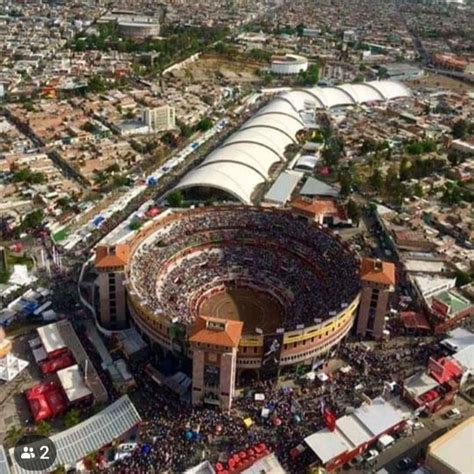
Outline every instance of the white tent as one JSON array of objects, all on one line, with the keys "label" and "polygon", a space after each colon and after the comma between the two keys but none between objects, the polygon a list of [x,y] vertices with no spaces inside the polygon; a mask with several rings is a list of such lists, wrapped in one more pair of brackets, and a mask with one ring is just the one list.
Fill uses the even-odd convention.
[{"label": "white tent", "polygon": [[6,356],[0,359],[0,380],[8,382],[12,380],[22,371],[30,364],[27,361],[20,359],[15,356],[11,354],[7,354]]}]

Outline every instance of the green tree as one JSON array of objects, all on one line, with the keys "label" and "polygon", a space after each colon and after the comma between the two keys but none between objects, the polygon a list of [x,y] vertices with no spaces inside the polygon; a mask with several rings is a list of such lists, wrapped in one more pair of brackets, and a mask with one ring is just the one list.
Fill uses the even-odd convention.
[{"label": "green tree", "polygon": [[129,225],[130,230],[135,231],[141,228],[143,224],[139,219],[135,219],[131,221]]},{"label": "green tree", "polygon": [[303,36],[304,30],[306,27],[304,23],[301,23],[296,26],[296,31],[298,36],[301,37]]},{"label": "green tree", "polygon": [[318,83],[319,79],[320,72],[318,64],[311,64],[306,71],[301,71],[298,75],[296,81],[297,85],[306,86],[310,87],[315,85]]},{"label": "green tree", "polygon": [[462,154],[455,150],[450,150],[448,154],[447,158],[449,162],[453,167],[456,166],[464,161],[464,156],[462,156]]},{"label": "green tree", "polygon": [[456,183],[449,183],[449,182],[445,184],[443,194],[441,200],[445,203],[449,205],[454,205],[460,203],[463,199],[463,193],[458,184]]},{"label": "green tree", "polygon": [[8,282],[10,278],[11,272],[7,270],[8,271],[4,271],[0,272],[0,284],[4,284],[8,283]]},{"label": "green tree", "polygon": [[196,126],[196,130],[199,131],[203,132],[207,131],[212,128],[214,124],[212,120],[208,117],[205,117],[201,119]]},{"label": "green tree", "polygon": [[369,181],[374,190],[380,193],[383,189],[384,185],[384,177],[381,172],[379,168],[375,168],[371,176],[370,175]]},{"label": "green tree", "polygon": [[452,128],[452,132],[453,138],[458,139],[464,138],[468,133],[469,128],[467,123],[465,119],[460,118],[453,124]]},{"label": "green tree", "polygon": [[472,280],[472,276],[469,273],[459,270],[457,271],[456,272],[456,286],[459,287],[469,284]]},{"label": "green tree", "polygon": [[404,155],[401,160],[399,170],[400,181],[405,181],[409,179],[410,179],[411,175],[410,171],[411,167],[411,163],[409,158],[405,155]]},{"label": "green tree", "polygon": [[52,431],[52,429],[51,425],[47,422],[43,420],[37,424],[35,428],[35,432],[37,435],[46,437],[50,435]]},{"label": "green tree", "polygon": [[42,210],[38,209],[26,215],[23,220],[21,224],[22,231],[23,230],[34,229],[38,227],[42,224],[44,218],[44,214]]},{"label": "green tree", "polygon": [[89,79],[88,84],[88,90],[93,93],[101,93],[107,90],[107,86],[106,84],[100,76],[94,75]]},{"label": "green tree", "polygon": [[71,408],[63,417],[64,427],[69,428],[78,424],[81,420],[81,414],[79,409],[75,408]]},{"label": "green tree", "polygon": [[349,170],[344,170],[339,173],[339,175],[338,179],[340,186],[340,192],[341,196],[345,197],[352,193],[352,187],[353,183],[352,176]]},{"label": "green tree", "polygon": [[424,196],[424,191],[422,186],[419,182],[415,184],[413,188],[413,194],[418,197],[421,198]]},{"label": "green tree", "polygon": [[343,154],[344,146],[342,139],[335,137],[331,137],[328,142],[326,147],[322,150],[321,156],[324,161],[326,165],[332,168],[336,168]]},{"label": "green tree", "polygon": [[178,190],[172,192],[170,192],[167,197],[168,204],[172,207],[174,207],[178,208],[182,207],[183,201],[183,197],[182,193]]},{"label": "green tree", "polygon": [[130,180],[127,176],[119,175],[115,175],[113,178],[113,179],[112,183],[115,188],[117,188],[130,185]]},{"label": "green tree", "polygon": [[356,201],[350,198],[347,204],[347,210],[348,216],[358,227],[360,220],[361,216],[361,212],[360,207]]},{"label": "green tree", "polygon": [[93,133],[95,132],[95,127],[93,123],[89,121],[88,121],[84,123],[81,128],[85,131],[92,134]]},{"label": "green tree", "polygon": [[182,137],[187,138],[191,137],[191,136],[193,133],[193,129],[189,126],[183,123],[179,123],[180,132]]}]

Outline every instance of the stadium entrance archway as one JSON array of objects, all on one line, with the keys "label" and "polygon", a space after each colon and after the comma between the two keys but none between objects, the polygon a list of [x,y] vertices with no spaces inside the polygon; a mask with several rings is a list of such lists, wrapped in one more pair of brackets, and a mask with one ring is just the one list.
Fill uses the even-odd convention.
[{"label": "stadium entrance archway", "polygon": [[237,379],[237,384],[239,387],[243,387],[251,385],[254,382],[258,381],[260,378],[260,373],[258,369],[240,369],[240,372],[238,372]]},{"label": "stadium entrance archway", "polygon": [[241,203],[240,199],[231,193],[221,188],[205,186],[192,186],[194,187],[180,188],[179,191],[182,195],[184,201],[189,202],[216,203],[221,203],[230,202]]}]

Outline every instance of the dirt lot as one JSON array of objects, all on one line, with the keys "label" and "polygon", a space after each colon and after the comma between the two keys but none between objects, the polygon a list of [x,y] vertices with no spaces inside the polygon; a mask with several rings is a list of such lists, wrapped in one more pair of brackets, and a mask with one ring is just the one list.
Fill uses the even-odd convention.
[{"label": "dirt lot", "polygon": [[426,73],[424,77],[411,81],[407,82],[407,85],[411,87],[416,86],[424,86],[428,87],[450,89],[450,90],[459,92],[463,91],[470,92],[474,91],[474,84],[462,81],[442,75],[430,73]]},{"label": "dirt lot", "polygon": [[260,82],[260,77],[255,73],[259,66],[241,62],[228,60],[211,56],[205,56],[181,71],[176,71],[173,73],[179,77],[192,79],[195,82],[207,82],[221,79],[227,82],[238,83],[247,83]]}]

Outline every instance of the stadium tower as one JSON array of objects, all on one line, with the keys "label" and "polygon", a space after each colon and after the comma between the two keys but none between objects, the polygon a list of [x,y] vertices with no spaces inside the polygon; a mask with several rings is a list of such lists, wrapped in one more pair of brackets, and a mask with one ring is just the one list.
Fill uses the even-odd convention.
[{"label": "stadium tower", "polygon": [[129,246],[124,244],[112,246],[100,246],[96,248],[95,263],[95,267],[98,273],[98,277],[97,282],[99,290],[99,306],[98,321],[102,327],[113,330],[124,329],[128,324],[126,301],[126,293],[124,285],[125,274],[124,269],[128,262],[129,256]]},{"label": "stadium tower", "polygon": [[395,279],[395,265],[392,263],[367,258],[362,260],[361,269],[361,279],[362,289],[356,331],[359,336],[364,337],[371,334],[374,339],[382,339],[385,327],[385,323],[390,293],[394,291]]}]

